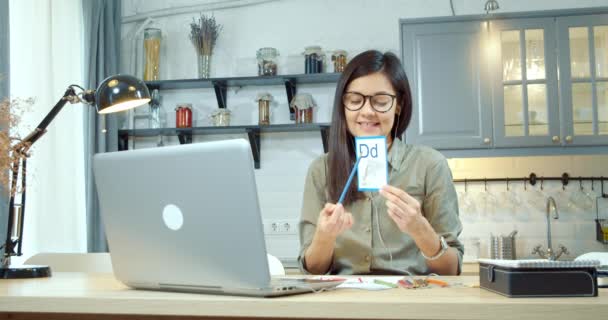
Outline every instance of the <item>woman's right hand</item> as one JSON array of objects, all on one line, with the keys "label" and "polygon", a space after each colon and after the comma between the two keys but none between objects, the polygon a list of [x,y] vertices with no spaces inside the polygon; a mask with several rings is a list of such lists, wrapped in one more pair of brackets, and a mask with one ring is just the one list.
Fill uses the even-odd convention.
[{"label": "woman's right hand", "polygon": [[337,237],[345,231],[351,228],[353,224],[353,215],[349,212],[345,212],[344,208],[342,204],[335,204],[327,203],[321,211],[317,223],[317,236],[324,240],[333,242]]}]

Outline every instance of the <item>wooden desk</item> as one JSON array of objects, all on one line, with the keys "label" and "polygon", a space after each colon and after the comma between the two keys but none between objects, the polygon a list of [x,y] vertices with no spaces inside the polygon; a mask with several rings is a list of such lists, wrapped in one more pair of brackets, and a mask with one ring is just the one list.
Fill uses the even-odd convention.
[{"label": "wooden desk", "polygon": [[[479,264],[476,262],[466,262],[462,264],[462,271],[461,275],[464,276],[477,276],[479,273]],[[285,273],[288,275],[301,275],[301,274],[300,270],[296,267],[285,267]]]},{"label": "wooden desk", "polygon": [[[259,298],[131,290],[120,283],[110,274],[57,273],[50,279],[0,280],[0,319],[169,319],[191,319],[229,317],[250,319],[255,318],[344,318],[359,319],[363,318],[398,319],[565,319],[601,319],[608,313],[608,289],[600,289],[600,297],[584,298],[543,298],[511,299],[477,288],[464,287],[409,290],[400,288],[382,291],[341,290],[276,298]],[[464,283],[476,283],[477,277],[445,277],[449,281],[456,281]]]}]

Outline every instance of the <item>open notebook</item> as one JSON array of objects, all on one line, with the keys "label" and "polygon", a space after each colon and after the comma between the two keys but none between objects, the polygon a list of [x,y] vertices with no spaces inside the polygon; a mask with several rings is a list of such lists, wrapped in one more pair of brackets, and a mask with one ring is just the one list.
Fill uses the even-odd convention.
[{"label": "open notebook", "polygon": [[600,267],[600,260],[587,260],[565,261],[555,261],[543,259],[535,259],[513,260],[485,259],[478,259],[478,262],[492,265],[510,268],[541,269],[550,269],[573,268],[577,268]]}]

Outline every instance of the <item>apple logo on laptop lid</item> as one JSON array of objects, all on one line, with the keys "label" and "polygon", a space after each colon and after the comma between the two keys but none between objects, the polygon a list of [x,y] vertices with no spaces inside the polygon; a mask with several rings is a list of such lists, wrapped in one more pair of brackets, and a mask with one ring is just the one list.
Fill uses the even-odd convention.
[{"label": "apple logo on laptop lid", "polygon": [[182,227],[183,223],[183,215],[181,211],[177,205],[169,204],[164,207],[162,215],[165,225],[170,229],[176,231]]}]

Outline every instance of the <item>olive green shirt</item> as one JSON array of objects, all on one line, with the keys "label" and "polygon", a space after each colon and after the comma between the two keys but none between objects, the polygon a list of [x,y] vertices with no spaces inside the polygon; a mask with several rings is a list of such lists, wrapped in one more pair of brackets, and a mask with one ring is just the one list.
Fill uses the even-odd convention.
[{"label": "olive green shirt", "polygon": [[[413,239],[406,233],[402,232],[387,213],[386,199],[376,192],[363,192],[367,196],[346,206],[345,210],[352,213],[354,222],[352,228],[339,235],[335,244],[332,262],[328,274],[403,274],[405,270],[413,274],[427,274],[431,272]],[[389,184],[400,188],[421,202],[422,213],[438,235],[443,236],[450,247],[456,248],[458,253],[458,273],[460,274],[464,246],[457,238],[463,229],[458,214],[458,203],[450,169],[444,156],[435,150],[425,146],[407,145],[397,139],[388,152],[389,174]],[[298,259],[301,272],[308,273],[304,266],[304,255],[314,236],[318,217],[325,203],[329,202],[326,180],[327,168],[327,153],[314,160],[309,168],[305,184],[299,230],[301,247]]]}]

